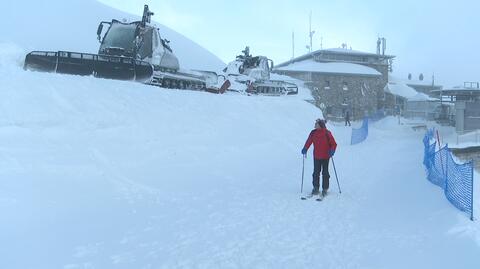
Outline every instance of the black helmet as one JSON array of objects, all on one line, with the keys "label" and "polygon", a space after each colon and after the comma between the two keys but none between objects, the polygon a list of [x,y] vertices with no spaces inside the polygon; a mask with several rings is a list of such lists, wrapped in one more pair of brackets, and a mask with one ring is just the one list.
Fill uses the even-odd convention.
[{"label": "black helmet", "polygon": [[316,120],[316,124],[317,124],[322,128],[326,128],[326,123],[327,121],[323,119],[320,119],[320,118]]}]

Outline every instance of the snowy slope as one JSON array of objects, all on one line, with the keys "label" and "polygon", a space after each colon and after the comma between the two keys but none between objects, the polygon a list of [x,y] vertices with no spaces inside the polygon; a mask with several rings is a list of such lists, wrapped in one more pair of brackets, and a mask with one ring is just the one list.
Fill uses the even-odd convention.
[{"label": "snowy slope", "polygon": [[[36,50],[61,50],[96,53],[98,50],[99,44],[96,38],[96,32],[99,22],[114,19],[125,19],[132,21],[141,19],[143,8],[141,3],[136,10],[131,10],[130,14],[109,7],[94,0],[38,0],[34,1],[30,0],[9,1],[4,2],[0,11],[0,24],[4,26],[0,28],[0,43],[13,43],[23,48],[27,51]],[[163,38],[170,40],[172,49],[179,59],[181,68],[218,71],[226,65],[217,57],[191,40],[160,24],[157,25]],[[153,20],[158,19],[154,15]]]},{"label": "snowy slope", "polygon": [[[321,202],[299,200],[302,162],[300,150],[316,118],[322,117],[321,111],[303,100],[312,98],[304,89],[299,95],[278,98],[233,94],[215,95],[203,92],[168,90],[129,82],[22,71],[24,54],[31,49],[96,51],[95,31],[98,21],[119,16],[119,12],[90,0],[5,2],[0,19],[4,26],[0,34],[0,268],[17,269],[162,268],[480,268],[480,226],[450,205],[439,189],[426,180],[422,162],[423,155],[422,134],[390,118],[371,125],[368,138],[363,144],[349,146],[351,129],[331,122],[329,126],[340,145],[334,159],[343,193],[338,195],[333,169],[331,181],[331,195]],[[191,65],[219,65],[218,60],[201,48],[181,51]],[[311,150],[305,164],[304,192],[310,190]],[[480,202],[475,200],[475,212],[480,212]],[[475,197],[480,197],[480,186],[477,182]]]},{"label": "snowy slope", "polygon": [[[328,123],[339,145],[335,163],[343,193],[339,196],[332,169],[331,195],[321,202],[299,200],[302,161],[300,150],[316,118],[321,117],[320,111],[297,96],[277,98],[230,94],[216,95],[200,92],[167,90],[135,83],[22,71],[21,66],[23,53],[19,47],[2,45],[0,49],[0,248],[0,268],[59,268],[66,269],[89,268],[313,268],[384,268],[479,268],[480,226],[448,204],[440,189],[426,181],[422,161],[423,153],[422,134],[389,118],[371,126],[368,140],[356,146],[349,146],[350,128]],[[305,191],[309,191],[312,166],[311,150],[305,164]],[[480,195],[477,184],[476,197]],[[477,200],[475,210],[480,210]]]}]

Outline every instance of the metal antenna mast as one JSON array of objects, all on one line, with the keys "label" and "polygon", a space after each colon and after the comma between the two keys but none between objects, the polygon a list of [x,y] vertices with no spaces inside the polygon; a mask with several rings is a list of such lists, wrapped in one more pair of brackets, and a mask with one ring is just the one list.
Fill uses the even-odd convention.
[{"label": "metal antenna mast", "polygon": [[294,31],[292,31],[292,59],[296,56],[294,56],[295,54],[295,48],[294,35]]},{"label": "metal antenna mast", "polygon": [[309,22],[309,36],[310,40],[309,51],[312,52],[313,48],[312,49],[313,43],[313,36],[315,32],[316,31],[312,31],[312,27],[311,23],[312,19],[312,11],[310,11]]}]

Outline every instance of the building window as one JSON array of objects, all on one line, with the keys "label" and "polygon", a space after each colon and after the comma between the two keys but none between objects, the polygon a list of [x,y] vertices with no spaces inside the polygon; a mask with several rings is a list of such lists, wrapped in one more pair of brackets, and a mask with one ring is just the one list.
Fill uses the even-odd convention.
[{"label": "building window", "polygon": [[324,89],[327,90],[331,89],[330,88],[330,81],[326,80],[328,81],[325,81],[325,85]]},{"label": "building window", "polygon": [[348,86],[347,82],[343,82],[343,90],[347,91],[348,90]]}]

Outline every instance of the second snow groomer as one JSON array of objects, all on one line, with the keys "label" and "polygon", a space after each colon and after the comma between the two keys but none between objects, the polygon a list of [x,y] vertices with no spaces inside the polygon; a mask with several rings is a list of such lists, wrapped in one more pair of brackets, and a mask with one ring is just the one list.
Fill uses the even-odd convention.
[{"label": "second snow groomer", "polygon": [[315,123],[315,129],[311,131],[305,144],[301,152],[304,155],[306,155],[307,151],[313,142],[314,148],[313,154],[314,156],[314,163],[313,182],[313,186],[312,195],[318,195],[320,186],[320,172],[322,172],[322,196],[326,196],[329,186],[329,179],[330,177],[328,169],[329,163],[329,159],[334,155],[337,145],[335,140],[333,136],[330,131],[326,127],[326,121],[322,119],[317,119]]}]

